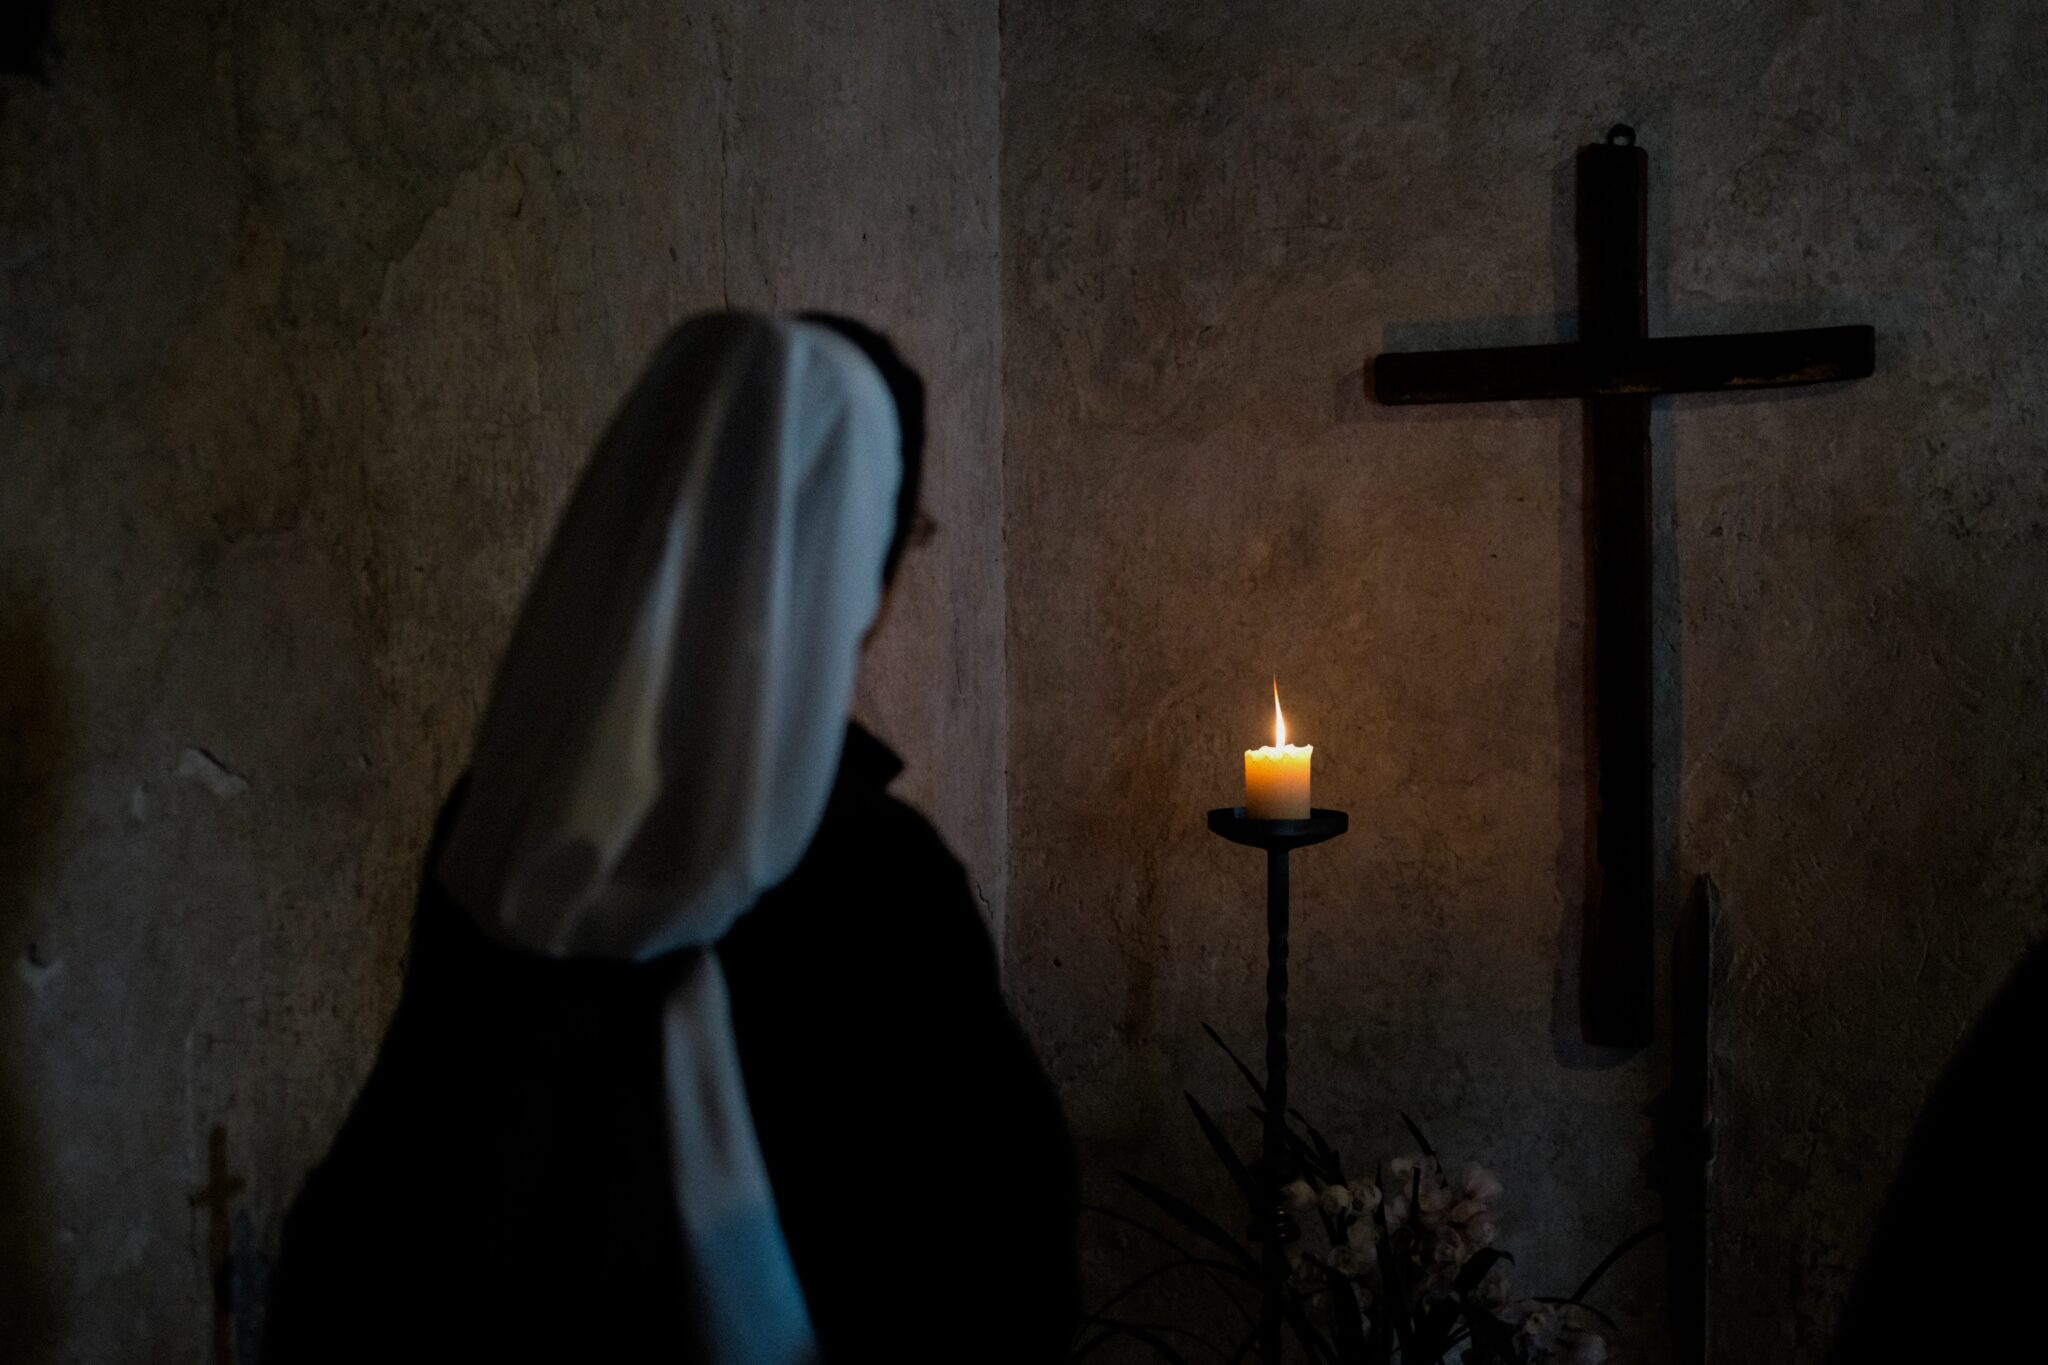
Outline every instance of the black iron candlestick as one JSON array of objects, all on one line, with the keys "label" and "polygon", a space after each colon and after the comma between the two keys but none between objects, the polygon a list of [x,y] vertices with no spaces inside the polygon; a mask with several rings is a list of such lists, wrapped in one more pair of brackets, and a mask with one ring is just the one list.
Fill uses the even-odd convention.
[{"label": "black iron candlestick", "polygon": [[1251,819],[1242,806],[1209,810],[1206,820],[1211,831],[1235,843],[1264,849],[1267,854],[1267,925],[1268,943],[1265,1111],[1260,1187],[1268,1193],[1267,1203],[1253,1208],[1252,1235],[1262,1243],[1262,1312],[1260,1322],[1262,1354],[1268,1365],[1279,1365],[1287,1274],[1284,1248],[1300,1234],[1285,1206],[1284,1189],[1296,1176],[1287,1138],[1288,1080],[1287,1015],[1289,908],[1289,851],[1335,838],[1348,830],[1348,815],[1340,811],[1313,808],[1307,820]]}]

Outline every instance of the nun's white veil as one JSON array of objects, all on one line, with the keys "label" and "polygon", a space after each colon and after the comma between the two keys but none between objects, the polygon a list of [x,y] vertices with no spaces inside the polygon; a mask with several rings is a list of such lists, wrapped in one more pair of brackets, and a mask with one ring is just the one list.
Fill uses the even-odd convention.
[{"label": "nun's white veil", "polygon": [[538,954],[640,960],[692,949],[664,1012],[666,1083],[678,1211],[713,1359],[745,1365],[789,1365],[816,1355],[810,1323],[780,1228],[744,1093],[716,942],[755,901],[792,871],[819,826],[839,761],[861,639],[877,612],[901,469],[899,420],[881,376],[860,350],[831,330],[803,322],[724,313],[690,320],[665,341],[602,440],[566,512],[521,612],[475,746],[470,787],[437,870],[445,888],[489,934]]}]

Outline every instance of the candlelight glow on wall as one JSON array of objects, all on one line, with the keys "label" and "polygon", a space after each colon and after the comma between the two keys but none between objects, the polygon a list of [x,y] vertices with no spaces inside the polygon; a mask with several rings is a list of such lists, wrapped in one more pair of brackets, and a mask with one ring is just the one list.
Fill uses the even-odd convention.
[{"label": "candlelight glow on wall", "polygon": [[1313,746],[1288,745],[1285,718],[1280,704],[1276,678],[1273,685],[1275,732],[1274,745],[1245,751],[1246,817],[1254,819],[1308,819],[1310,814],[1310,777]]}]

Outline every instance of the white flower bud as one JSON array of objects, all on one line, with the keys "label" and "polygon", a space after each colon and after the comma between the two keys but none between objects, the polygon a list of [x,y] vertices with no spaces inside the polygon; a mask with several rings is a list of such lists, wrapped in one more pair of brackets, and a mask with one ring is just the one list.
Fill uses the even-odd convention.
[{"label": "white flower bud", "polygon": [[1330,1253],[1329,1264],[1331,1269],[1349,1278],[1359,1278],[1371,1272],[1377,1258],[1369,1259],[1347,1243],[1334,1248]]},{"label": "white flower bud", "polygon": [[1522,1338],[1529,1343],[1531,1349],[1540,1353],[1548,1352],[1556,1345],[1562,1326],[1559,1316],[1546,1306],[1538,1305],[1522,1319],[1519,1331]]},{"label": "white flower bud", "polygon": [[1468,1164],[1461,1172],[1456,1188],[1462,1199],[1488,1201],[1498,1196],[1503,1191],[1500,1182],[1487,1170],[1475,1164]]}]

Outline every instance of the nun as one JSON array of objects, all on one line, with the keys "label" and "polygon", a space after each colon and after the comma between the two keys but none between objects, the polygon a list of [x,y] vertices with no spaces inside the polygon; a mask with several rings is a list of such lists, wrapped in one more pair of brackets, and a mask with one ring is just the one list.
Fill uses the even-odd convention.
[{"label": "nun", "polygon": [[290,1209],[268,1295],[266,1361],[518,1360],[730,1363],[1054,1361],[1066,1352],[1077,1315],[1074,1166],[1058,1102],[1000,995],[996,959],[964,871],[923,817],[887,793],[901,762],[848,716],[861,652],[912,537],[923,448],[923,385],[884,338],[849,319],[718,314],[687,321],[660,348],[609,427],[573,495],[519,616],[464,777],[447,800],[425,857],[400,1002],[372,1072],[342,1130]]}]

